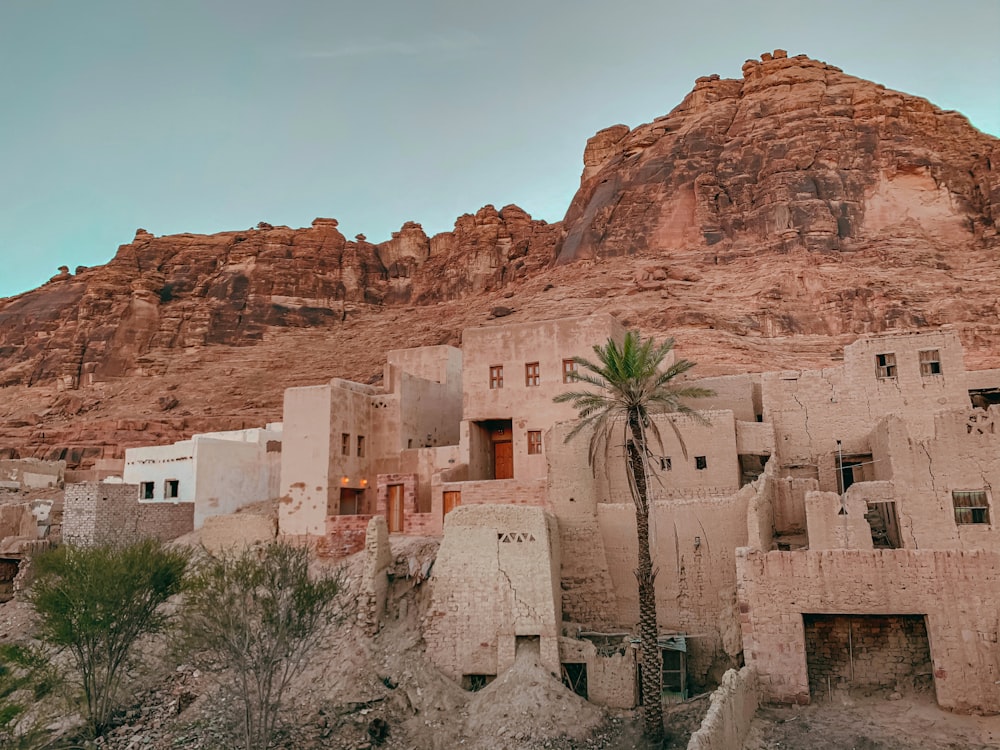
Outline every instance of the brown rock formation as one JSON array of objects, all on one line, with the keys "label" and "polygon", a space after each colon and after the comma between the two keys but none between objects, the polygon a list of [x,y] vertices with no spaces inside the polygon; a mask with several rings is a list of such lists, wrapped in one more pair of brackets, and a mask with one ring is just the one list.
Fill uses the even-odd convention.
[{"label": "brown rock formation", "polygon": [[156,237],[142,229],[106,266],[61,271],[41,288],[0,302],[0,454],[68,459],[70,468],[121,455],[127,445],[167,442],[198,432],[279,419],[282,388],[339,376],[376,380],[387,348],[458,342],[462,327],[606,311],[648,332],[671,333],[705,374],[823,365],[857,334],[896,327],[957,326],[973,367],[1000,367],[999,264],[1000,140],[978,132],[962,117],[807,58],[776,52],[745,64],[742,81],[705,77],[672,113],[631,130],[622,124],[602,130],[587,142],[580,188],[561,223],[539,222],[514,205],[459,216],[452,231],[428,237],[419,224],[408,222],[385,243],[344,239],[334,219],[317,219],[306,229],[265,225],[244,232]]},{"label": "brown rock formation", "polygon": [[904,234],[959,245],[994,239],[1000,220],[1000,146],[996,139],[978,132],[958,113],[939,110],[928,102],[847,75],[837,68],[801,55],[791,58],[779,50],[743,65],[743,80],[720,79],[717,75],[699,78],[693,91],[670,114],[629,131],[621,125],[600,131],[587,143],[581,186],[565,217],[567,236],[559,251],[559,262],[646,252],[663,253],[706,248],[721,258],[747,254],[768,255],[802,249],[814,251],[851,251],[866,241]]}]

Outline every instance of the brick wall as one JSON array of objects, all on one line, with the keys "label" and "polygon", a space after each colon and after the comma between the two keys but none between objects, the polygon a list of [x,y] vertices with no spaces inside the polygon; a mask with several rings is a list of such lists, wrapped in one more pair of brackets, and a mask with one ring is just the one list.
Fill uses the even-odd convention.
[{"label": "brick wall", "polygon": [[138,500],[138,486],[129,484],[110,484],[94,482],[66,485],[62,530],[64,543],[84,546],[110,544],[127,544],[145,538],[154,538],[165,541],[192,531],[194,507],[192,503],[143,503]]},{"label": "brick wall", "polygon": [[359,551],[364,548],[367,527],[372,515],[367,514],[349,515],[327,516],[326,521],[326,535],[317,545],[318,553],[337,559],[346,557]]},{"label": "brick wall", "polygon": [[815,550],[788,552],[763,552],[744,549],[737,550],[738,597],[746,662],[757,667],[764,696],[775,701],[808,702],[810,698],[803,614],[852,615],[925,615],[938,705],[955,710],[1000,712],[1000,670],[998,637],[1000,554],[994,552],[946,550]]},{"label": "brick wall", "polygon": [[831,687],[871,687],[894,688],[913,684],[919,675],[926,675],[929,684],[931,666],[928,639],[924,618],[919,615],[905,615],[889,616],[803,615],[810,694],[815,697],[821,695]]}]

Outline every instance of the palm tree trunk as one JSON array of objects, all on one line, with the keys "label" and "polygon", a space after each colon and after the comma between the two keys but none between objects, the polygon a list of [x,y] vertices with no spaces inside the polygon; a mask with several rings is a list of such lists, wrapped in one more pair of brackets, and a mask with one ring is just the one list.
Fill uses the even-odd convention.
[{"label": "palm tree trunk", "polygon": [[663,736],[663,725],[661,687],[661,659],[657,642],[657,620],[654,582],[655,578],[651,557],[649,534],[649,502],[645,468],[645,438],[637,415],[630,414],[628,420],[632,438],[627,445],[629,466],[632,474],[635,497],[638,557],[638,566],[635,572],[638,581],[642,678],[641,685],[643,703],[644,733],[652,742],[661,743]]}]

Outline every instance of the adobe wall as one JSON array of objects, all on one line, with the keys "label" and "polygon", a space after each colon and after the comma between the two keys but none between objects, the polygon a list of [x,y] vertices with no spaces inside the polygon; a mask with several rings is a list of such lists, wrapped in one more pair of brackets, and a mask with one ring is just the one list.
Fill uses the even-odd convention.
[{"label": "adobe wall", "polygon": [[[994,406],[987,410],[966,408],[936,413],[933,437],[915,438],[902,420],[891,416],[884,419],[873,432],[874,453],[879,476],[892,483],[903,543],[906,548],[965,549],[1000,549],[1000,508],[992,492],[992,487],[1000,487],[1000,408]],[[990,524],[956,524],[953,506],[952,491],[985,490],[989,500]]]},{"label": "adobe wall", "polygon": [[237,514],[218,515],[206,518],[201,529],[200,542],[209,552],[217,553],[229,550],[237,550],[254,545],[274,541],[276,534],[276,523],[271,517],[249,513],[235,513]]},{"label": "adobe wall", "polygon": [[[727,493],[718,494],[702,486],[676,490],[671,484],[675,476],[684,477],[685,469],[674,462],[671,472],[658,472],[662,485],[652,480],[654,502],[651,514],[651,548],[654,566],[659,569],[656,581],[658,619],[661,629],[698,634],[700,638],[690,643],[689,672],[696,683],[703,684],[720,665],[732,665],[741,648],[735,597],[735,549],[747,544],[747,507],[762,485],[756,483],[737,490],[735,469],[718,466],[723,460],[711,443],[712,436],[732,450],[735,439],[731,412],[715,412],[710,425],[687,425],[681,428],[693,464],[686,471],[695,479],[709,471],[695,473],[693,446],[705,446],[710,470],[715,460],[718,471],[729,473]],[[638,558],[634,505],[628,492],[621,455],[608,457],[609,465],[592,470],[587,459],[588,434],[581,434],[568,444],[563,439],[571,424],[559,424],[550,433],[548,506],[558,519],[562,538],[562,578],[564,609],[573,620],[601,627],[634,628],[638,621],[638,590],[634,573]],[[660,428],[665,441],[678,439],[669,426]],[[624,502],[608,502],[609,497],[624,498]]]},{"label": "adobe wall", "polygon": [[708,710],[698,730],[690,738],[686,750],[732,750],[743,747],[752,721],[760,702],[759,684],[755,670],[751,667],[745,666],[739,670],[731,669],[726,672],[719,687],[712,694]]},{"label": "adobe wall", "polygon": [[[951,408],[966,408],[969,404],[962,350],[957,335],[948,329],[935,332],[900,334],[862,338],[845,348],[844,366],[822,370],[769,372],[762,375],[763,419],[773,424],[778,439],[776,447],[779,466],[814,465],[820,490],[838,491],[835,463],[839,439],[845,454],[865,454],[871,451],[869,434],[874,424],[883,416],[893,414],[905,420],[915,438],[933,435],[934,412]],[[919,356],[925,350],[937,350],[940,355],[941,374],[921,375]],[[877,378],[876,354],[893,353],[896,359],[896,376],[891,378]]]},{"label": "adobe wall", "polygon": [[[705,497],[733,493],[740,488],[740,471],[736,443],[736,424],[731,411],[700,412],[705,422],[684,414],[659,415],[654,418],[660,437],[658,441],[652,428],[647,431],[647,446],[653,455],[649,462],[651,496],[655,499],[697,496]],[[611,446],[597,450],[596,464],[597,490],[602,502],[631,503],[624,449],[624,434],[616,430]],[[582,434],[573,440],[585,467],[590,437]],[[669,469],[661,468],[660,457],[670,459]],[[697,457],[704,457],[706,469],[698,469]]]},{"label": "adobe wall", "polygon": [[152,537],[166,542],[193,530],[193,505],[189,503],[138,502],[138,486],[128,484],[91,482],[66,485],[65,493],[62,530],[64,543],[83,546],[113,544],[126,544]]},{"label": "adobe wall", "polygon": [[774,701],[806,703],[810,698],[802,614],[828,614],[925,615],[933,665],[937,702],[944,708],[966,711],[1000,712],[1000,654],[997,647],[1000,606],[995,593],[1000,582],[1000,554],[994,552],[946,550],[814,550],[790,552],[765,552],[739,549],[736,561],[745,660],[759,672],[764,697]]},{"label": "adobe wall", "polygon": [[9,486],[13,489],[21,488],[25,489],[59,487],[63,486],[66,467],[66,461],[45,461],[40,459],[28,458],[26,459],[0,459],[0,487]]},{"label": "adobe wall", "polygon": [[513,665],[518,636],[540,637],[540,662],[554,674],[559,675],[559,636],[561,617],[559,602],[559,539],[556,521],[540,508],[492,505],[458,507],[446,517],[444,535],[431,576],[431,604],[425,617],[423,630],[428,656],[437,667],[456,681],[466,674],[498,675]]},{"label": "adobe wall", "polygon": [[854,485],[842,496],[837,493],[812,491],[806,493],[805,500],[807,519],[808,547],[813,550],[828,549],[873,549],[871,528],[865,517],[868,509],[864,484],[863,485]]},{"label": "adobe wall", "polygon": [[277,480],[280,475],[281,452],[267,451],[265,442],[241,442],[204,436],[194,436],[195,494],[194,525],[196,529],[202,527],[206,519],[212,516],[229,514],[246,505],[276,497]]},{"label": "adobe wall", "polygon": [[699,378],[693,380],[693,385],[714,391],[716,395],[685,401],[689,407],[697,410],[722,411],[732,411],[736,420],[755,423],[760,412],[760,373],[745,374]]},{"label": "adobe wall", "polygon": [[637,649],[625,638],[596,639],[602,641],[615,641],[611,644],[602,642],[600,649],[584,635],[579,638],[559,637],[560,661],[565,664],[585,664],[587,671],[588,700],[592,703],[613,708],[630,709],[637,705]]}]

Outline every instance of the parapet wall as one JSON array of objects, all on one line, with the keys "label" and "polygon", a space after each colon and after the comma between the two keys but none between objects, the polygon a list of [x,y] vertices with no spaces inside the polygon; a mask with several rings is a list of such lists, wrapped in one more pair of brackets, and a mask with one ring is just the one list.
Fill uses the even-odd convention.
[{"label": "parapet wall", "polygon": [[726,672],[718,689],[713,692],[709,709],[700,727],[690,738],[687,750],[731,750],[742,747],[760,702],[760,695],[757,674],[751,666],[745,666],[738,671],[730,669]]}]

